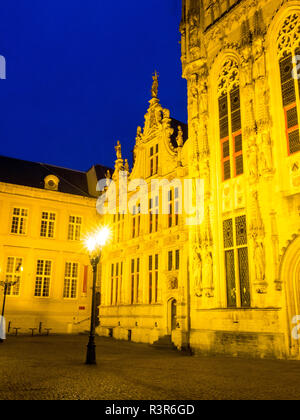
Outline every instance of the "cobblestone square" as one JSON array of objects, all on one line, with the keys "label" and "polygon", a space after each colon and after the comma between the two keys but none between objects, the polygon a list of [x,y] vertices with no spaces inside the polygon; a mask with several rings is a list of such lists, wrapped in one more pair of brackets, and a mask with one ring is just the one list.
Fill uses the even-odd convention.
[{"label": "cobblestone square", "polygon": [[0,400],[92,400],[155,400],[252,399],[300,399],[300,363],[291,361],[253,360],[219,357],[192,357],[172,350],[158,349],[145,345],[119,341],[96,337],[98,366],[86,366],[84,362],[88,338],[84,336],[75,336],[9,337],[0,347]]}]

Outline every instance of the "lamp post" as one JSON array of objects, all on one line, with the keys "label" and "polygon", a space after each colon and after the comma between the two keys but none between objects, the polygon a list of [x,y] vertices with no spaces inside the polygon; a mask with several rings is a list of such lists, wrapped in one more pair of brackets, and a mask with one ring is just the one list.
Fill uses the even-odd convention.
[{"label": "lamp post", "polygon": [[91,313],[91,322],[89,340],[87,347],[86,365],[96,365],[96,347],[95,340],[96,318],[96,291],[97,273],[98,265],[101,259],[101,254],[103,246],[105,245],[110,235],[110,231],[107,227],[103,227],[97,232],[91,236],[85,241],[85,245],[89,253],[90,260],[93,272],[92,302]]},{"label": "lamp post", "polygon": [[[0,282],[0,286],[4,288],[4,292],[3,303],[2,308],[1,321],[3,321],[5,312],[6,300],[8,288],[10,288],[16,285],[19,281],[19,279],[15,280],[7,281],[9,280],[1,281]],[[21,262],[16,269],[16,272],[23,271],[23,266],[22,268]],[[3,343],[4,341],[4,340],[0,338],[0,343]]]}]

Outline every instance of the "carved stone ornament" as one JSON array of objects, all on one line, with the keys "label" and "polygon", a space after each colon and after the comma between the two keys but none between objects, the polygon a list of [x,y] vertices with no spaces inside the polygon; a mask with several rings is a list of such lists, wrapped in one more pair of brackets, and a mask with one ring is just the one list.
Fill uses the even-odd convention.
[{"label": "carved stone ornament", "polygon": [[167,278],[168,290],[177,290],[178,288],[178,277],[172,273],[168,274],[167,273]]},{"label": "carved stone ornament", "polygon": [[218,86],[218,95],[221,96],[225,95],[232,90],[233,90],[239,86],[240,78],[238,64],[235,60],[231,59],[228,59],[224,64],[221,73],[219,77]]},{"label": "carved stone ornament", "polygon": [[300,12],[294,13],[288,16],[285,20],[282,28],[278,36],[277,45],[278,54],[279,58],[283,57],[288,54],[294,52],[296,48],[300,45]]}]

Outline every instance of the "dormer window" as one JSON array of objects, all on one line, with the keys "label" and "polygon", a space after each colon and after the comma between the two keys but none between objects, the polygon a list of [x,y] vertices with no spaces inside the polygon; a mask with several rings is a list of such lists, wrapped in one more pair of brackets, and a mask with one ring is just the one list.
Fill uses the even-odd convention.
[{"label": "dormer window", "polygon": [[44,188],[48,190],[57,191],[58,191],[59,182],[60,182],[59,178],[54,175],[48,175],[44,180]]}]

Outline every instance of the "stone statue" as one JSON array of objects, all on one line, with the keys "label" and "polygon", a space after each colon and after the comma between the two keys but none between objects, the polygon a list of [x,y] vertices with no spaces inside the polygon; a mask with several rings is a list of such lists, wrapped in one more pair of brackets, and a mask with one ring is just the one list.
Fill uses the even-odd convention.
[{"label": "stone statue", "polygon": [[119,142],[118,140],[117,145],[115,148],[117,159],[120,160],[122,159],[121,147],[120,140]]},{"label": "stone statue", "polygon": [[256,282],[259,283],[263,282],[265,279],[265,254],[264,247],[262,243],[255,242],[254,257],[255,268],[255,272]]},{"label": "stone statue", "polygon": [[203,283],[204,287],[207,291],[206,295],[210,298],[211,294],[212,293],[208,292],[213,290],[213,262],[212,255],[208,248],[206,248],[205,253],[203,265]]},{"label": "stone statue", "polygon": [[195,246],[194,253],[194,268],[195,288],[195,295],[198,297],[202,297],[203,288],[202,283],[202,263],[201,252],[199,248]]},{"label": "stone statue", "polygon": [[158,96],[158,85],[159,87],[158,80],[158,76],[159,78],[157,71],[155,71],[155,73],[153,77],[152,93],[152,98],[157,98]]},{"label": "stone statue", "polygon": [[128,164],[128,159],[125,159],[124,169],[126,172],[130,172],[129,163]]},{"label": "stone statue", "polygon": [[178,130],[177,143],[178,147],[181,147],[179,148],[183,147],[183,131],[181,127],[182,126],[178,126]]},{"label": "stone statue", "polygon": [[273,167],[272,146],[271,138],[270,137],[270,133],[263,133],[262,136],[261,148],[260,155],[260,162],[261,170],[264,171],[271,171]]}]

